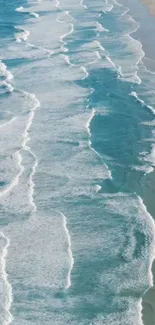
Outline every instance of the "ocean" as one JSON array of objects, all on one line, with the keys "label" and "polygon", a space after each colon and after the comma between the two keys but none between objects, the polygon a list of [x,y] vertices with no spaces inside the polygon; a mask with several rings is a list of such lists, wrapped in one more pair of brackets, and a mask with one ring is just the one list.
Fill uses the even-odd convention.
[{"label": "ocean", "polygon": [[0,207],[0,325],[7,325],[110,325],[142,325],[142,298],[147,289],[154,283],[151,268],[155,253],[154,199],[153,199],[155,156],[155,73],[146,64],[145,54],[141,41],[134,37],[140,28],[140,21],[131,15],[129,8],[114,0],[62,0],[14,1],[0,0]]}]

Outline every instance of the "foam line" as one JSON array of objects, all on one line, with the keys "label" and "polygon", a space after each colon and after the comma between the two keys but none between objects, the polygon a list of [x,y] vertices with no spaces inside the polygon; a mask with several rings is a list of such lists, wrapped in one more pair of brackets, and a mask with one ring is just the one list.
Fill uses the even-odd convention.
[{"label": "foam line", "polygon": [[63,40],[63,39],[72,33],[73,33],[74,29],[74,24],[71,23],[70,25],[70,29],[68,33],[64,34],[61,36],[60,37],[60,41],[62,44],[61,48],[63,52],[68,52],[68,49],[64,46],[68,43]]},{"label": "foam line", "polygon": [[147,108],[155,115],[155,110],[152,106],[145,104],[145,102],[139,98],[138,94],[135,92],[133,91],[129,94],[134,97],[135,97],[138,102],[142,104],[142,106],[146,107]]},{"label": "foam line", "polygon": [[35,12],[29,12],[30,15],[36,18],[39,18],[39,14]]},{"label": "foam line", "polygon": [[55,52],[52,50],[46,48],[40,47],[42,46],[37,46],[31,43],[27,42],[27,45],[31,47],[36,49],[40,49],[44,51],[48,56],[48,57],[52,57],[50,56],[53,55]]},{"label": "foam line", "polygon": [[12,93],[14,89],[11,83],[9,83],[5,81],[3,81],[0,85],[1,86],[3,86],[7,88],[8,90],[8,92]]},{"label": "foam line", "polygon": [[15,36],[17,42],[27,41],[28,38],[30,34],[31,33],[27,30],[22,29],[18,27],[15,27],[16,29],[22,31],[20,32],[16,35]]},{"label": "foam line", "polygon": [[[23,6],[21,6],[17,8],[16,7],[15,11],[20,12],[24,12],[24,10],[25,10]],[[29,12],[28,11],[29,15],[35,16],[33,17],[37,18],[39,17],[39,14],[35,12]],[[26,10],[25,13],[27,13]]]},{"label": "foam line", "polygon": [[21,12],[25,9],[23,8],[25,7],[21,6],[17,8],[16,7],[15,11],[20,12]]},{"label": "foam line", "polygon": [[[75,21],[75,18],[71,16],[69,11],[67,9],[65,12],[64,10],[64,14],[69,17],[71,18],[71,20]],[[60,19],[62,15],[62,14],[56,18],[56,21],[62,23],[66,23],[66,21]]]},{"label": "foam line", "polygon": [[109,54],[101,44],[99,41],[96,41],[94,42],[97,47],[99,47],[99,49],[105,53],[105,56],[107,60],[110,64],[112,68],[116,69],[116,65],[115,64],[111,59],[109,55]]},{"label": "foam line", "polygon": [[72,252],[71,237],[69,233],[69,231],[67,225],[67,220],[64,214],[60,212],[61,215],[63,219],[63,225],[66,236],[67,237],[68,249],[69,266],[68,274],[67,275],[66,284],[65,288],[68,289],[71,287],[71,273],[73,268],[74,262],[74,260]]},{"label": "foam line", "polygon": [[14,117],[7,122],[0,124],[0,129],[5,127],[13,123],[16,119],[16,117]]},{"label": "foam line", "polygon": [[[96,155],[102,160],[102,158],[98,152],[92,147],[92,143],[90,139],[91,137],[91,133],[90,126],[91,122],[94,117],[96,113],[95,109],[92,109],[91,115],[90,116],[85,126],[87,130],[89,137],[88,144],[90,148],[95,154]],[[112,179],[112,175],[111,172],[108,167],[106,163],[104,162],[103,162],[108,171],[109,179]]]},{"label": "foam line", "polygon": [[34,153],[31,150],[30,146],[28,146],[28,142],[30,141],[29,135],[29,131],[33,121],[36,109],[39,107],[40,107],[40,103],[38,99],[36,98],[35,94],[31,94],[24,91],[25,92],[23,92],[30,101],[32,103],[32,107],[26,124],[26,127],[22,136],[23,138],[23,142],[22,146],[23,150],[28,151],[32,156],[34,160],[34,164],[33,164],[29,180],[29,197],[30,203],[32,207],[32,212],[36,212],[37,209],[35,204],[33,195],[34,193],[34,186],[33,177],[35,173],[36,169],[37,165],[38,167],[38,162],[36,157]]},{"label": "foam line", "polygon": [[24,170],[24,168],[22,164],[22,157],[19,149],[15,154],[15,158],[17,162],[17,164],[19,171],[17,175],[15,177],[11,183],[7,188],[0,192],[0,198],[5,195],[11,191],[12,191],[13,188],[18,185],[19,179],[22,174]]},{"label": "foam line", "polygon": [[109,32],[109,30],[103,27],[102,24],[101,24],[98,22],[96,22],[96,27],[98,32]]},{"label": "foam line", "polygon": [[87,70],[83,65],[82,67],[79,68],[85,73],[83,74],[85,74],[83,78],[82,79],[82,80],[86,79],[89,75],[88,71]]},{"label": "foam line", "polygon": [[65,15],[69,16],[73,21],[77,20],[72,16],[68,10],[66,10],[65,13]]},{"label": "foam line", "polygon": [[80,3],[80,5],[86,9],[88,9],[88,7],[84,4],[84,0],[81,0]]},{"label": "foam line", "polygon": [[101,186],[97,184],[96,186],[95,184],[95,190],[97,194],[102,188]]},{"label": "foam line", "polygon": [[152,264],[154,259],[155,251],[154,246],[155,248],[155,224],[154,220],[149,212],[148,212],[146,207],[141,197],[139,196],[138,195],[138,199],[143,210],[147,215],[147,220],[149,221],[149,225],[152,233],[153,235],[153,242],[152,246],[153,246],[152,254],[150,254],[150,260],[149,269],[149,273],[150,285],[153,286],[153,279],[152,268]]},{"label": "foam line", "polygon": [[101,59],[101,57],[98,51],[95,51],[96,55],[98,59]]},{"label": "foam line", "polygon": [[4,305],[6,316],[3,316],[4,320],[3,324],[1,325],[7,325],[11,323],[13,319],[12,314],[11,316],[10,310],[12,302],[12,288],[9,282],[8,283],[8,278],[6,270],[6,259],[8,252],[8,248],[10,244],[9,240],[1,231],[0,233],[0,237],[2,237],[5,241],[6,243],[4,248],[2,252],[2,254],[0,260],[1,272],[1,276],[2,278],[7,292],[6,296],[5,307]]},{"label": "foam line", "polygon": [[13,77],[12,73],[8,70],[7,69],[6,65],[0,60],[0,73],[5,77],[7,82],[10,83],[10,82],[13,78]]},{"label": "foam line", "polygon": [[63,55],[65,62],[72,67],[75,65],[71,63],[69,57],[70,56],[64,55]]},{"label": "foam line", "polygon": [[56,8],[60,8],[60,4],[59,0],[56,0],[55,8],[56,6]]},{"label": "foam line", "polygon": [[96,112],[94,108],[93,108],[89,119],[88,120],[85,126],[87,130],[89,136],[91,136],[90,126],[91,122],[94,117]]}]

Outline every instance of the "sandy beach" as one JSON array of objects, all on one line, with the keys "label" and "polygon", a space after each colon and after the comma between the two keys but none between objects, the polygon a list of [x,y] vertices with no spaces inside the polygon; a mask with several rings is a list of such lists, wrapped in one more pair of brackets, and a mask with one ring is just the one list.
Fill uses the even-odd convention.
[{"label": "sandy beach", "polygon": [[153,0],[142,0],[143,3],[148,6],[150,14],[153,15],[155,15],[155,1]]}]

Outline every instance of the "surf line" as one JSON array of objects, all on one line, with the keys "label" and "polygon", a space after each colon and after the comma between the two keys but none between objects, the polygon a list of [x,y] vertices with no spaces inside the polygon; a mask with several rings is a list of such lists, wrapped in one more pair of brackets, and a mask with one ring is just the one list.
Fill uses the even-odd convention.
[{"label": "surf line", "polygon": [[0,84],[0,86],[4,86],[7,87],[9,93],[10,91],[10,93],[13,92],[14,89],[12,85],[11,81],[13,78],[13,77],[12,73],[8,70],[6,65],[0,60],[0,75],[1,73],[4,78],[5,76],[5,80],[1,82],[3,83]]},{"label": "surf line", "polygon": [[71,274],[74,264],[74,260],[72,252],[72,249],[71,238],[67,225],[67,219],[63,213],[62,212],[58,212],[61,216],[63,220],[63,227],[66,235],[68,247],[68,254],[69,264],[69,268],[66,281],[65,289],[69,289],[71,286]]},{"label": "surf line", "polygon": [[69,32],[61,36],[60,37],[60,42],[62,43],[61,50],[64,52],[68,52],[68,48],[64,46],[68,43],[63,40],[63,39],[69,35],[73,33],[74,29],[74,24],[70,23],[69,26],[70,24],[70,28]]},{"label": "surf line", "polygon": [[81,0],[80,3],[80,5],[86,9],[88,9],[88,7],[84,4],[84,0]]},{"label": "surf line", "polygon": [[[88,144],[90,149],[96,154],[94,155],[97,155],[101,161],[103,161],[103,163],[105,166],[108,172],[108,175],[109,179],[112,179],[112,174],[110,170],[109,169],[108,165],[104,162],[100,154],[92,147],[92,143],[90,137],[91,139],[91,131],[90,126],[92,121],[96,114],[96,110],[93,108],[91,112],[90,116],[85,126],[88,134],[89,136]],[[101,188],[99,185],[99,189]],[[98,189],[97,193],[99,191]]]},{"label": "surf line", "polygon": [[60,7],[60,3],[59,0],[56,0],[56,2],[55,7],[61,9]]},{"label": "surf line", "polygon": [[35,213],[37,209],[36,204],[35,205],[33,194],[34,196],[34,184],[33,179],[36,169],[38,165],[38,161],[35,154],[32,151],[28,143],[30,141],[29,132],[30,129],[35,115],[36,110],[40,107],[40,103],[38,99],[36,98],[35,94],[33,94],[23,91],[24,95],[30,100],[30,102],[32,105],[26,125],[25,129],[22,135],[23,139],[22,148],[23,150],[29,152],[33,158],[34,159],[34,163],[32,167],[31,173],[29,179],[29,200],[32,207],[32,214],[34,211]]},{"label": "surf line", "polygon": [[6,257],[8,253],[8,248],[10,244],[9,239],[1,232],[0,231],[0,236],[6,243],[4,247],[2,252],[0,261],[1,269],[1,274],[3,281],[4,284],[6,288],[7,292],[5,301],[4,306],[5,307],[1,306],[4,310],[6,314],[7,315],[2,315],[2,316],[4,320],[3,325],[7,325],[11,323],[13,319],[12,314],[11,316],[10,310],[12,302],[12,288],[9,282],[8,281],[8,276],[6,270]]},{"label": "surf line", "polygon": [[23,13],[28,14],[31,16],[36,17],[34,18],[39,18],[39,14],[35,12],[28,12],[23,10],[25,10],[24,7],[21,6],[17,8],[16,7],[15,11]]},{"label": "surf line", "polygon": [[135,97],[135,98],[137,101],[137,102],[141,103],[142,106],[148,108],[155,116],[155,109],[151,106],[146,104],[143,100],[139,98],[138,94],[134,91],[133,90],[130,94],[130,96]]},{"label": "surf line", "polygon": [[17,35],[16,33],[15,36],[16,42],[21,43],[19,42],[26,41],[27,41],[28,37],[29,37],[30,33],[29,31],[16,26],[15,29],[19,30],[20,31]]}]

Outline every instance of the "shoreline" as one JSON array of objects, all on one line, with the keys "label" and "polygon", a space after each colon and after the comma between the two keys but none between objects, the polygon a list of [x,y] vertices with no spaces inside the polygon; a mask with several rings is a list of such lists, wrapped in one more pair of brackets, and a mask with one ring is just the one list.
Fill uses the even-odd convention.
[{"label": "shoreline", "polygon": [[[152,44],[155,44],[155,11],[154,11],[154,15],[152,14],[151,16],[148,5],[151,1],[149,0],[118,0],[118,2],[124,6],[124,7],[129,9],[129,10],[128,14],[132,16],[134,20],[138,22],[141,26],[136,31],[132,33],[132,37],[137,40],[141,42],[143,51],[144,51],[145,55],[143,59],[142,60],[148,70],[153,71],[155,71],[155,45],[153,48]],[[155,2],[154,4],[154,8],[155,10]]]},{"label": "shoreline", "polygon": [[145,6],[147,6],[149,10],[149,13],[153,16],[155,16],[155,2],[152,1],[154,0],[141,0]]},{"label": "shoreline", "polygon": [[[155,45],[153,48],[152,44],[155,44],[155,0],[118,0],[122,5],[129,8],[128,14],[132,16],[140,25],[137,31],[133,32],[132,35],[133,38],[141,42],[143,51],[144,51],[145,55],[142,59],[142,61],[148,70],[155,71]],[[141,313],[142,321],[144,325],[155,325],[155,256],[151,268],[153,281],[153,285],[143,294],[142,299],[142,308]],[[142,193],[140,193],[141,198],[142,197],[147,210],[151,215],[155,222],[155,202],[154,198],[155,174],[155,170],[146,176],[142,186]]]}]

